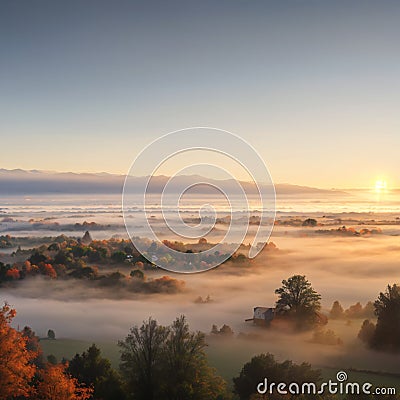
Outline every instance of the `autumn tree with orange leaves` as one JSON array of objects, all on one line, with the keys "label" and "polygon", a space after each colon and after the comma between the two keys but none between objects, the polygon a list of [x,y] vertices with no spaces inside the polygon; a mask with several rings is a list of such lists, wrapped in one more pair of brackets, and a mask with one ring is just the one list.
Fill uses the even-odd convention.
[{"label": "autumn tree with orange leaves", "polygon": [[6,400],[16,396],[27,397],[32,393],[31,381],[34,376],[36,368],[33,362],[37,355],[34,351],[27,350],[27,338],[21,333],[11,327],[10,324],[16,313],[7,303],[0,310],[0,400]]},{"label": "autumn tree with orange leaves", "polygon": [[87,400],[91,398],[93,390],[80,384],[77,380],[65,372],[66,366],[61,364],[57,365],[47,365],[41,370],[35,362],[40,351],[38,346],[32,346],[32,335],[27,334],[30,328],[25,328],[22,333],[11,327],[11,323],[17,312],[6,303],[0,310],[0,400],[24,399],[37,400]]},{"label": "autumn tree with orange leaves", "polygon": [[93,389],[84,387],[74,378],[66,374],[66,366],[62,364],[54,365],[48,364],[45,369],[40,371],[40,381],[37,386],[37,392],[34,400],[89,400],[92,396]]}]

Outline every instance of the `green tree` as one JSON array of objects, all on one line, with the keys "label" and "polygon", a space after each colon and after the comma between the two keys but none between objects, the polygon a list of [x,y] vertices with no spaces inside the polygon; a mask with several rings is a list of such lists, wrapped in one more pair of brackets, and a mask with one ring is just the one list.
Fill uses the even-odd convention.
[{"label": "green tree", "polygon": [[[261,354],[252,358],[250,362],[246,363],[243,367],[238,377],[233,378],[234,388],[235,393],[239,396],[240,400],[247,400],[257,393],[257,387],[260,382],[263,382],[266,377],[270,383],[278,383],[283,382],[287,384],[294,382],[301,384],[307,382],[318,384],[321,379],[321,374],[320,370],[313,370],[310,364],[304,363],[299,365],[287,360],[281,363],[277,362],[272,354],[269,353],[265,354]],[[320,399],[319,395],[296,395],[292,398],[301,399]],[[269,400],[280,399],[284,397],[276,392],[267,395]]]},{"label": "green tree", "polygon": [[153,400],[159,398],[160,394],[160,382],[162,373],[161,368],[164,344],[168,335],[168,329],[162,326],[158,325],[154,319],[149,318],[140,328],[136,326],[132,327],[127,337],[118,343],[121,349],[121,363],[120,368],[126,380],[130,397],[140,400]]},{"label": "green tree", "polygon": [[47,357],[47,361],[49,364],[56,365],[57,363],[57,359],[55,355],[51,354],[50,353]]},{"label": "green tree", "polygon": [[72,248],[72,252],[74,256],[79,258],[85,256],[89,248],[82,245],[77,245]]},{"label": "green tree", "polygon": [[135,269],[130,272],[130,276],[133,278],[138,278],[136,279],[144,280],[145,277],[143,272],[139,269]]},{"label": "green tree", "polygon": [[198,332],[191,332],[184,316],[181,316],[175,320],[171,326],[167,327],[159,326],[155,320],[150,319],[142,324],[141,328],[133,327],[125,340],[119,343],[121,350],[121,368],[127,381],[130,396],[135,399],[158,400],[216,400],[229,398],[226,389],[226,382],[214,372],[216,371],[209,367],[204,349],[206,346],[204,333]]},{"label": "green tree", "polygon": [[71,260],[71,258],[67,256],[69,255],[63,250],[60,250],[54,258],[54,263],[56,264],[67,265]]},{"label": "green tree", "polygon": [[76,354],[69,364],[68,369],[68,373],[79,381],[94,388],[93,399],[110,400],[122,400],[126,398],[123,388],[122,380],[116,371],[113,369],[109,360],[102,357],[100,349],[94,344],[81,354]]},{"label": "green tree", "polygon": [[204,333],[198,332],[190,332],[189,327],[184,316],[181,316],[174,321],[169,330],[169,334],[166,343],[163,360],[165,364],[163,367],[166,379],[163,385],[164,398],[170,400],[188,400],[193,399],[210,400],[220,398],[224,398],[226,394],[226,385],[222,378],[216,375],[214,370],[208,366],[205,350],[206,346],[205,337]]},{"label": "green tree", "polygon": [[60,247],[59,243],[53,243],[49,245],[48,250],[49,251],[59,251],[60,249]]},{"label": "green tree", "polygon": [[55,340],[56,338],[56,336],[54,330],[50,329],[49,329],[47,333],[47,337],[48,339]]},{"label": "green tree", "polygon": [[381,292],[374,304],[377,318],[376,328],[371,341],[371,346],[379,350],[390,351],[400,351],[400,287],[395,284],[391,286],[389,284],[384,294]]},{"label": "green tree", "polygon": [[28,260],[29,261],[33,264],[37,265],[42,262],[45,262],[47,257],[37,251],[37,249],[31,256]]},{"label": "green tree", "polygon": [[117,251],[113,253],[111,257],[112,260],[118,263],[121,263],[125,261],[127,257],[127,254],[123,251]]},{"label": "green tree", "polygon": [[289,317],[294,320],[296,327],[301,329],[313,327],[318,320],[318,316],[316,313],[321,307],[320,301],[322,296],[315,291],[305,276],[295,275],[286,280],[282,280],[282,286],[274,291],[280,296],[276,304],[276,306],[280,313]]},{"label": "green tree", "polygon": [[96,267],[89,267],[83,266],[85,267],[75,269],[67,275],[76,279],[87,279],[91,280],[95,279],[98,275],[98,271],[97,271]]}]

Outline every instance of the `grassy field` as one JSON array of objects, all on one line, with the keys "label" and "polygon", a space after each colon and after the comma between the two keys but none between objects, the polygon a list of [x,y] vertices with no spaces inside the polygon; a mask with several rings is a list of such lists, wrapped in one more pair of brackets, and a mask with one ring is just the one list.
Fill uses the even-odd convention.
[{"label": "grassy field", "polygon": [[[59,339],[53,340],[45,339],[41,339],[40,342],[41,347],[45,356],[54,355],[60,362],[63,358],[70,359],[77,353],[81,353],[94,343],[80,340],[66,339]],[[119,350],[116,342],[96,342],[96,345],[100,348],[104,357],[110,360],[114,368],[118,368],[119,362]]]}]

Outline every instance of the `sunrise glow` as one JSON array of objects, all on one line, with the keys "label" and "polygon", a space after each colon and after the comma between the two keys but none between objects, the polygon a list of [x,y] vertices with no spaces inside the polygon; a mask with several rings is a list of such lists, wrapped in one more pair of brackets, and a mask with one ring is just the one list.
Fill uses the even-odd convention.
[{"label": "sunrise glow", "polygon": [[386,191],[387,189],[387,182],[384,180],[377,180],[375,184],[375,191],[378,193],[382,193]]}]

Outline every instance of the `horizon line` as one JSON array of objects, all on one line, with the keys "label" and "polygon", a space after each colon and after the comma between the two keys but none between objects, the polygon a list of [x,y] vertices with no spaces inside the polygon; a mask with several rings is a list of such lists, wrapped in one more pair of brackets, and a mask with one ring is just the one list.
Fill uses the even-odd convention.
[{"label": "horizon line", "polygon": [[[117,177],[125,177],[129,174],[122,173],[101,171],[82,171],[78,172],[70,171],[48,170],[34,169],[12,168],[13,169],[5,168],[0,168],[0,171],[13,172],[39,173],[46,174],[61,174],[84,175],[92,175],[96,176],[105,175]],[[374,186],[344,187],[340,187],[316,186],[308,184],[293,183],[287,182],[273,182],[274,185],[284,185],[297,186],[316,189],[336,191],[355,190],[367,190],[374,191]],[[217,180],[228,180],[210,177],[203,176],[198,174],[189,174],[187,175],[178,175],[188,177],[193,176],[201,176],[208,179]],[[394,187],[386,190],[387,192],[400,190],[400,187]],[[172,176],[163,174],[158,175],[154,175],[154,177],[166,177],[168,178]],[[133,176],[136,178],[145,178],[150,175],[142,175],[140,176]],[[239,180],[239,182],[249,183],[253,183],[255,182],[243,180]]]}]

